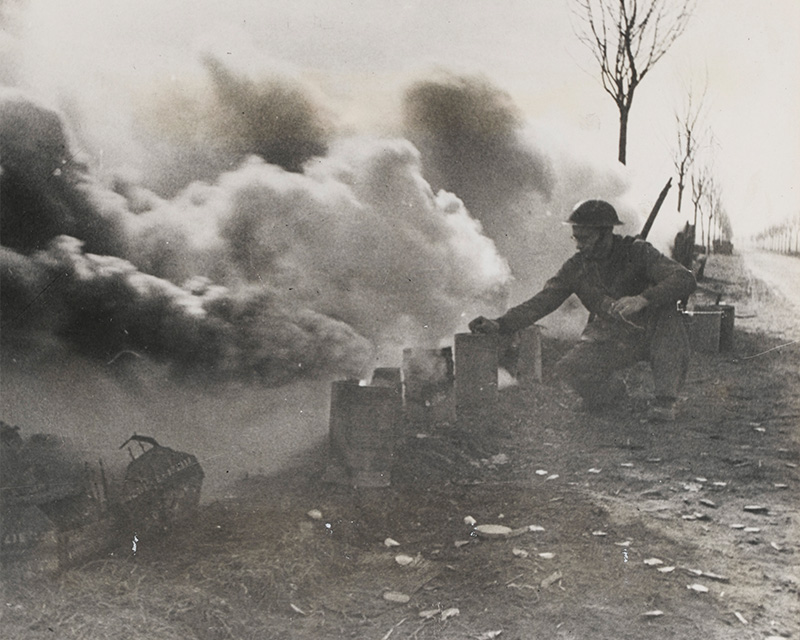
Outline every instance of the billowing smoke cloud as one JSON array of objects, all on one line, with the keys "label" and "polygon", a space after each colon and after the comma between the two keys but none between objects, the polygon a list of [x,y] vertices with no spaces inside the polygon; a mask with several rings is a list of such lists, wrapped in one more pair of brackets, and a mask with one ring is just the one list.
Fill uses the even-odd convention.
[{"label": "billowing smoke cloud", "polygon": [[[454,331],[469,311],[502,303],[509,274],[505,263],[457,198],[443,191],[436,196],[421,175],[417,151],[405,141],[353,140],[338,143],[329,156],[309,165],[304,173],[292,173],[253,156],[237,169],[221,175],[214,184],[195,183],[169,202],[135,185],[117,183],[117,193],[103,187],[82,170],[71,168],[64,132],[56,114],[15,97],[0,106],[31,149],[56,150],[28,158],[24,147],[13,145],[8,172],[3,157],[3,190],[14,195],[21,186],[41,194],[36,207],[4,206],[4,222],[17,231],[4,254],[2,295],[5,320],[16,330],[2,333],[9,340],[35,315],[38,324],[91,356],[109,360],[125,350],[172,365],[177,372],[221,379],[249,379],[276,386],[300,377],[363,374],[376,348],[399,348],[410,341],[434,344]],[[83,245],[83,235],[106,239],[93,244],[118,248],[117,255],[100,254]],[[41,179],[29,186],[25,168],[32,167]],[[114,232],[109,232],[106,220],[114,220]],[[79,213],[81,224],[71,223]]]},{"label": "billowing smoke cloud", "polygon": [[178,282],[198,272],[230,287],[239,282],[276,288],[287,300],[342,320],[380,347],[401,348],[406,341],[435,344],[463,324],[464,315],[482,306],[498,307],[504,299],[509,278],[508,267],[457,198],[443,191],[435,195],[420,174],[418,154],[406,141],[397,140],[352,139],[335,143],[329,156],[309,165],[304,174],[290,173],[253,157],[237,170],[222,175],[215,185],[195,184],[176,199],[137,218],[136,260],[151,272]]},{"label": "billowing smoke cloud", "polygon": [[246,156],[257,155],[267,162],[293,172],[301,172],[304,163],[314,156],[324,156],[330,143],[332,125],[328,122],[322,107],[298,81],[276,76],[254,79],[230,69],[212,56],[207,56],[204,61],[209,78],[198,86],[167,86],[163,92],[142,106],[134,128],[136,137],[156,160],[143,170],[143,181],[160,195],[173,196],[192,181],[213,181],[220,173],[235,168]]}]

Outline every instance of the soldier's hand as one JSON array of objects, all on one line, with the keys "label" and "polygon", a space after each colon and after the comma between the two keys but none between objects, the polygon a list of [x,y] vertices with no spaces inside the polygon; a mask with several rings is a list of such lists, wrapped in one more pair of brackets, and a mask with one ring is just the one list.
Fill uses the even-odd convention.
[{"label": "soldier's hand", "polygon": [[640,295],[635,296],[625,296],[613,302],[610,306],[610,311],[612,315],[619,315],[624,319],[644,309],[649,303],[647,299]]},{"label": "soldier's hand", "polygon": [[500,326],[498,322],[494,320],[481,316],[479,316],[470,322],[468,326],[472,333],[483,334],[495,334],[499,332]]}]

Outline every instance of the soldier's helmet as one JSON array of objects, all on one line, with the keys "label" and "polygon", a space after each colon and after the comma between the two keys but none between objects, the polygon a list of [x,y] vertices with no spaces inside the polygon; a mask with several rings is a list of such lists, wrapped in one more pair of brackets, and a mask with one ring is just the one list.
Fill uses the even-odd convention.
[{"label": "soldier's helmet", "polygon": [[582,202],[575,206],[567,221],[567,224],[592,227],[610,227],[623,224],[613,206],[605,201],[597,199],[590,199]]}]

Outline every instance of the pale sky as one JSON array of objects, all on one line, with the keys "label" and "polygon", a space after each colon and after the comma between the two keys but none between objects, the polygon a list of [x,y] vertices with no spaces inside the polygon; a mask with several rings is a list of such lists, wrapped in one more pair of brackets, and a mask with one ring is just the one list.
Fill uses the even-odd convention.
[{"label": "pale sky", "polygon": [[[397,93],[406,81],[436,65],[458,72],[482,73],[507,92],[535,126],[575,139],[590,152],[616,159],[617,111],[610,98],[602,91],[591,54],[578,43],[571,29],[569,0],[230,0],[226,2],[207,0],[28,0],[0,38],[0,51],[14,72],[14,83],[41,94],[46,99],[90,110],[94,128],[121,129],[125,123],[124,107],[172,82],[188,82],[200,75],[199,54],[211,51],[235,68],[254,72],[269,68],[313,80],[334,102],[343,124],[378,129],[396,117]],[[685,33],[641,85],[634,101],[629,132],[628,165],[643,202],[652,201],[672,171],[671,152],[675,135],[674,113],[686,94],[685,85],[708,77],[707,120],[716,140],[714,167],[737,239],[800,212],[800,67],[800,3],[796,0],[700,0]],[[674,189],[665,207],[675,207]]]}]

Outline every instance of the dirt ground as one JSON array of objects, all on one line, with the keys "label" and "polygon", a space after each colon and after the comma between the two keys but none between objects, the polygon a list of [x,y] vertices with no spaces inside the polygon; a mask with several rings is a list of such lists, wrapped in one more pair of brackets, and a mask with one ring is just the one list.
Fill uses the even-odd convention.
[{"label": "dirt ground", "polygon": [[[293,470],[274,477],[252,477],[238,483],[227,497],[203,506],[194,521],[162,538],[139,540],[135,556],[130,547],[57,576],[4,583],[2,624],[4,638],[196,638],[200,640],[286,638],[444,639],[615,638],[737,639],[800,638],[800,517],[797,509],[800,480],[800,346],[768,328],[796,324],[791,307],[745,271],[742,257],[712,256],[694,303],[722,302],[736,305],[736,328],[731,352],[694,354],[678,422],[654,425],[640,419],[651,385],[646,368],[631,370],[626,379],[631,397],[626,405],[600,416],[575,412],[572,398],[547,373],[570,344],[545,337],[543,352],[545,380],[529,388],[513,386],[501,391],[498,410],[452,422],[407,421],[397,444],[391,488],[357,490],[321,482],[325,451],[310,452]],[[494,538],[481,536],[470,521],[511,527],[513,536]]]}]

